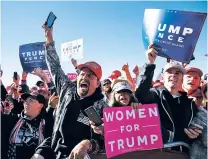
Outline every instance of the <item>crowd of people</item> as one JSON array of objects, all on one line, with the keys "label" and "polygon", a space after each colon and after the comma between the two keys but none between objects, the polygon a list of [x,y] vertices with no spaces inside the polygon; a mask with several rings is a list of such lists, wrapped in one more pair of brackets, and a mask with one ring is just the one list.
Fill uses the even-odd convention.
[{"label": "crowd of people", "polygon": [[[194,159],[203,159],[207,158],[207,101],[208,97],[207,90],[207,73],[203,77],[203,72],[198,68],[186,66],[169,59],[163,70],[162,78],[153,81],[154,71],[156,66],[155,61],[157,57],[157,52],[154,48],[154,44],[151,44],[146,52],[147,61],[142,68],[135,66],[134,71],[135,77],[131,76],[128,64],[123,65],[122,70],[125,76],[118,70],[114,70],[109,77],[101,81],[102,75],[102,68],[97,62],[91,61],[78,65],[76,60],[72,59],[72,63],[78,75],[76,80],[71,81],[63,71],[57,54],[51,29],[43,25],[46,38],[46,58],[48,67],[53,78],[53,81],[48,76],[41,68],[36,68],[31,74],[40,77],[40,81],[37,81],[36,86],[30,87],[27,84],[27,74],[23,71],[21,77],[13,78],[12,84],[6,87],[0,80],[1,90],[1,156],[4,159],[71,159],[83,159],[86,154],[96,154],[101,152],[105,152],[104,124],[96,126],[94,122],[90,120],[84,110],[93,106],[102,119],[103,117],[103,108],[108,107],[115,107],[130,106],[134,109],[139,109],[141,104],[145,104],[156,103],[158,107],[160,116],[163,144],[180,141],[190,146],[183,145],[171,147],[171,150],[181,152]],[[202,126],[202,130],[198,127],[190,127],[195,124]],[[1,69],[1,77],[4,73]]]}]

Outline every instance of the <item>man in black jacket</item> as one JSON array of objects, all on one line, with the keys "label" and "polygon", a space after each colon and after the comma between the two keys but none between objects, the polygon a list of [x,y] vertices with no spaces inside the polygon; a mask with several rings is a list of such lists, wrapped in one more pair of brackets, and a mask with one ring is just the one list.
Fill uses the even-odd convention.
[{"label": "man in black jacket", "polygon": [[59,104],[57,108],[55,121],[53,133],[52,137],[45,140],[37,149],[36,154],[34,154],[33,158],[44,159],[60,159],[70,157],[68,158],[79,159],[83,158],[88,153],[96,153],[99,149],[99,136],[91,136],[94,135],[90,128],[89,119],[86,115],[84,111],[88,107],[92,106],[101,114],[103,108],[106,104],[103,99],[103,96],[100,87],[100,81],[102,74],[102,70],[99,64],[95,62],[89,62],[76,66],[80,71],[77,80],[77,86],[66,76],[61,67],[58,55],[57,55],[52,36],[52,31],[44,25],[45,32],[46,38],[46,57],[48,66],[54,79],[55,85],[59,98]]},{"label": "man in black jacket", "polygon": [[[37,96],[30,94],[26,94],[26,93],[21,96],[22,101],[23,100],[24,100],[23,104],[24,106],[24,111],[20,114],[1,114],[1,133],[2,155],[1,157],[5,159],[16,159],[31,158],[33,155],[37,147],[44,139],[45,138],[50,137],[52,133],[53,123],[50,123],[51,121],[49,117],[43,108],[43,107],[45,103],[45,98],[41,95],[37,95]],[[52,118],[52,113],[51,116]]]},{"label": "man in black jacket", "polygon": [[180,92],[178,91],[181,86],[184,72],[185,72],[184,68],[178,63],[169,63],[165,66],[164,71],[164,87],[158,88],[159,89],[153,88],[151,90],[151,86],[154,73],[155,65],[154,63],[156,58],[157,53],[153,46],[154,45],[150,45],[148,50],[146,53],[148,61],[144,66],[141,72],[137,82],[138,86],[135,92],[135,95],[141,103],[145,104],[146,103],[157,103],[160,115],[162,131],[163,139],[164,143],[176,141],[180,141],[190,143],[190,139],[194,139],[198,137],[201,132],[199,129],[194,129],[188,128],[195,114],[196,114],[197,108],[193,100],[188,98],[186,93]]}]

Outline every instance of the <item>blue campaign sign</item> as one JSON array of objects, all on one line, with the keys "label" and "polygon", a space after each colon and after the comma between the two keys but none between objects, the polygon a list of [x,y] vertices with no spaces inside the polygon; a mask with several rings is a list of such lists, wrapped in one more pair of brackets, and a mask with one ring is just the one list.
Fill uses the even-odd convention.
[{"label": "blue campaign sign", "polygon": [[19,49],[19,54],[20,60],[22,67],[25,72],[31,72],[36,68],[42,68],[44,70],[48,70],[48,69],[45,58],[45,51],[44,42],[37,42],[35,43],[25,44],[20,46]]},{"label": "blue campaign sign", "polygon": [[202,28],[207,15],[207,13],[201,13],[182,11],[173,10],[151,9],[145,9],[142,33],[144,45],[147,50],[149,44],[154,43],[155,48],[158,52],[158,55],[164,57],[168,58],[185,63],[189,63],[193,54],[194,50]]}]

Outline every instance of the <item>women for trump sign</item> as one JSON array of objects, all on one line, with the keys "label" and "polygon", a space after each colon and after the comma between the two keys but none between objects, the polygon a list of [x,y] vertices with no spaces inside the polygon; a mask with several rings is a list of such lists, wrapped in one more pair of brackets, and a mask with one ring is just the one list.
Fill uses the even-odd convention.
[{"label": "women for trump sign", "polygon": [[140,150],[146,150],[162,148],[163,146],[161,131],[159,114],[158,109],[156,104],[147,104],[142,106],[137,110],[133,110],[131,106],[126,107],[104,108],[104,127],[105,143],[106,153],[108,158],[122,154]]}]

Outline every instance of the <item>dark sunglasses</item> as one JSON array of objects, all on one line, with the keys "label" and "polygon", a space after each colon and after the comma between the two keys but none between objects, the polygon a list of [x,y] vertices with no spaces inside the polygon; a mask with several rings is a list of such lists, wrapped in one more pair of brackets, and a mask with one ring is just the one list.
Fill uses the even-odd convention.
[{"label": "dark sunglasses", "polygon": [[106,82],[108,83],[104,83],[103,86],[105,86],[110,84],[112,83]]},{"label": "dark sunglasses", "polygon": [[38,86],[45,86],[45,84],[41,84]]}]

